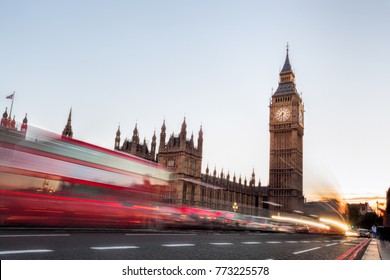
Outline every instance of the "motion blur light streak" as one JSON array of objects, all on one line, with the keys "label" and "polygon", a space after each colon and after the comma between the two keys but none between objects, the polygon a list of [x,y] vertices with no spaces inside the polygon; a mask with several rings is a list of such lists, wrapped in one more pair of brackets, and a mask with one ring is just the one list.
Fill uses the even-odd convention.
[{"label": "motion blur light streak", "polygon": [[333,225],[342,229],[346,231],[350,228],[345,224],[334,220],[333,220],[325,218],[320,218],[320,221],[325,223]]},{"label": "motion blur light streak", "polygon": [[359,236],[359,234],[355,231],[346,231],[345,234],[346,236],[355,237]]},{"label": "motion blur light streak", "polygon": [[311,221],[301,219],[290,217],[281,216],[277,215],[273,215],[272,218],[273,219],[277,220],[290,222],[294,223],[301,224],[309,225],[324,229],[329,229],[329,226],[319,223]]}]

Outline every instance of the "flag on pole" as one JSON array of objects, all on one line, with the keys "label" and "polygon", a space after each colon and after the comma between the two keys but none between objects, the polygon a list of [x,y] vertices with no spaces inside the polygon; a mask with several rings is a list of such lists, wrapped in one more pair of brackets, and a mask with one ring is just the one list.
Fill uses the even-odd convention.
[{"label": "flag on pole", "polygon": [[12,99],[13,100],[15,93],[14,91],[14,93],[6,97],[6,99]]}]

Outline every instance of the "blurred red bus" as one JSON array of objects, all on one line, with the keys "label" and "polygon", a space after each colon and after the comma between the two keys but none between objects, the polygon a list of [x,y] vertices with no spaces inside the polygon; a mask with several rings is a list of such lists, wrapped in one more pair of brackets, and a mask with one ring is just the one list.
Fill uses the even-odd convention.
[{"label": "blurred red bus", "polygon": [[159,205],[170,201],[175,182],[175,175],[157,164],[120,152],[110,150],[73,139],[67,138],[35,128],[30,127],[27,134],[12,130],[0,128],[0,225],[6,226],[23,225],[45,226],[114,227],[144,226],[159,219]]}]

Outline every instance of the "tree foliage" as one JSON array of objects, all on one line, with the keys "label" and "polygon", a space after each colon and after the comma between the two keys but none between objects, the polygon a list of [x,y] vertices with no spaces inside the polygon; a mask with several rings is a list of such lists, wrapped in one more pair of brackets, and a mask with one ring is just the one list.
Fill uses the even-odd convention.
[{"label": "tree foliage", "polygon": [[372,212],[368,212],[362,215],[360,212],[359,205],[357,204],[349,204],[348,206],[349,222],[351,225],[357,227],[362,228],[371,229],[372,225],[382,225],[383,221],[383,218],[378,216],[376,213]]}]

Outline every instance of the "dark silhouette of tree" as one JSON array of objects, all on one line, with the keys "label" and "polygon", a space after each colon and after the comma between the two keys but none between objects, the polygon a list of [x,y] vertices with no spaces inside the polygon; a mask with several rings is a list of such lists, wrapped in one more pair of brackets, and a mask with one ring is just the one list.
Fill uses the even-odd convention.
[{"label": "dark silhouette of tree", "polygon": [[368,212],[365,214],[360,216],[358,223],[358,226],[362,228],[371,229],[372,225],[380,225],[379,223],[380,221],[377,216],[376,213],[372,212]]},{"label": "dark silhouette of tree", "polygon": [[348,213],[349,221],[350,225],[357,227],[359,223],[360,214],[359,209],[359,205],[353,204],[349,204],[348,207]]}]

